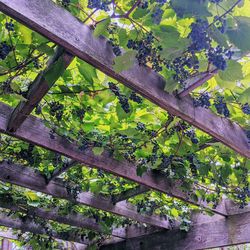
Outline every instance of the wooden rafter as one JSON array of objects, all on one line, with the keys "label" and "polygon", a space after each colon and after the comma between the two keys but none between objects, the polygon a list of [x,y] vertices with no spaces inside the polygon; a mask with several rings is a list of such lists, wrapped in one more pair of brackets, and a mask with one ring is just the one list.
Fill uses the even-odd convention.
[{"label": "wooden rafter", "polygon": [[45,70],[39,74],[31,85],[28,92],[27,97],[25,101],[21,101],[11,114],[13,115],[10,116],[7,129],[12,132],[15,132],[19,128],[26,118],[30,115],[33,110],[47,93],[56,81],[56,79],[52,82],[48,82],[46,79],[46,74],[51,70],[53,70],[53,66],[60,60],[62,60],[63,65],[65,69],[69,66],[74,57],[68,53],[63,50],[65,49],[58,47],[54,55],[48,62],[48,64]]},{"label": "wooden rafter", "polygon": [[46,127],[41,120],[33,116],[28,117],[20,128],[14,133],[9,133],[7,130],[8,114],[12,113],[12,108],[4,104],[0,103],[0,132],[8,134],[15,137],[29,142],[50,150],[59,153],[80,163],[92,167],[96,167],[121,177],[131,180],[148,187],[185,201],[186,202],[200,206],[204,206],[213,211],[222,215],[225,215],[224,211],[215,210],[210,208],[207,204],[202,201],[197,201],[192,199],[189,194],[181,190],[181,181],[175,182],[167,178],[162,174],[149,171],[143,174],[143,176],[138,176],[136,172],[136,168],[133,164],[126,161],[119,161],[109,156],[109,153],[105,151],[99,156],[94,155],[91,148],[81,151],[79,149],[76,143],[70,142],[63,137],[57,136],[55,134],[54,138],[51,138],[50,133],[50,129]]},{"label": "wooden rafter", "polygon": [[0,0],[0,10],[10,16],[18,20],[66,49],[72,54],[89,63],[105,73],[141,94],[143,96],[164,109],[197,127],[236,151],[243,156],[250,158],[250,146],[246,135],[243,129],[237,124],[214,114],[209,110],[200,107],[195,108],[191,98],[187,96],[181,99],[173,96],[164,91],[165,80],[158,74],[148,68],[142,67],[136,64],[129,70],[118,73],[114,71],[113,66],[114,55],[110,44],[103,38],[95,38],[90,28],[83,24],[66,10],[56,5],[50,0],[32,0]]},{"label": "wooden rafter", "polygon": [[32,169],[23,167],[19,165],[15,164],[9,164],[5,161],[0,164],[0,181],[11,183],[53,196],[75,202],[81,205],[89,206],[109,212],[143,223],[162,228],[169,229],[173,227],[168,220],[164,220],[159,216],[155,215],[139,214],[137,211],[136,207],[131,204],[125,202],[121,202],[113,206],[111,199],[102,197],[103,196],[97,196],[89,192],[80,192],[75,198],[72,194],[68,193],[67,189],[61,181],[57,180],[52,181],[48,184],[43,176],[38,173],[35,173]]},{"label": "wooden rafter", "polygon": [[[9,228],[18,229],[24,232],[30,232],[36,234],[45,235],[49,235],[43,226],[37,224],[32,220],[26,219],[28,220],[24,221],[18,218],[12,218],[11,216],[7,216],[6,213],[0,212],[0,226],[4,226]],[[63,233],[52,232],[52,237],[58,239],[76,242],[87,245],[89,244],[89,241],[88,241],[82,237],[82,236],[79,232],[75,234],[76,233],[69,233],[65,238],[65,234]]]},{"label": "wooden rafter", "polygon": [[[104,230],[102,226],[93,219],[85,217],[78,213],[70,213],[66,215],[60,215],[58,209],[50,209],[36,208],[24,205],[18,205],[13,202],[0,200],[0,207],[11,210],[11,211],[20,212],[33,216],[42,218],[45,220],[51,220],[55,221],[59,223],[70,225],[75,227],[84,228],[95,231],[100,233],[107,234],[107,230]],[[111,230],[109,234],[115,237],[124,239],[142,236],[143,235],[148,235],[161,230],[157,227],[129,226],[127,227],[115,228]]]},{"label": "wooden rafter", "polygon": [[155,250],[178,250],[183,249],[188,250],[209,249],[222,247],[241,244],[250,243],[250,212],[246,212],[244,213],[232,215],[227,218],[213,216],[213,217],[202,215],[195,216],[192,220],[193,224],[188,232],[177,230],[173,230],[166,232],[155,233],[149,237],[140,237],[116,243],[105,245],[100,248],[102,250],[121,250],[119,249],[134,250],[148,249]]}]

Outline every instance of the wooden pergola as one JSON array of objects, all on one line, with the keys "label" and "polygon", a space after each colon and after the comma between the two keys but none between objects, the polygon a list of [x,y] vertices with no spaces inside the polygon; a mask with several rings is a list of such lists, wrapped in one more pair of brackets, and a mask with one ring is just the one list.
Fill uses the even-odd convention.
[{"label": "wooden pergola", "polygon": [[[72,159],[71,163],[55,173],[49,181],[40,174],[26,167],[4,161],[0,163],[0,180],[56,197],[99,209],[143,223],[150,225],[150,227],[144,227],[129,226],[125,228],[114,228],[111,233],[111,240],[103,242],[102,249],[200,249],[220,247],[250,242],[250,206],[240,210],[233,202],[225,198],[216,209],[201,200],[195,200],[180,188],[181,183],[169,180],[163,175],[149,171],[140,176],[136,175],[136,166],[126,161],[118,161],[108,155],[107,151],[98,156],[94,155],[91,149],[80,151],[75,143],[55,134],[55,138],[51,138],[49,129],[45,126],[43,121],[31,115],[32,111],[47,93],[55,82],[47,82],[45,78],[46,74],[59,59],[63,59],[65,70],[69,65],[75,56],[80,58],[143,96],[171,114],[177,116],[212,136],[214,141],[221,142],[245,157],[250,158],[250,145],[244,130],[237,124],[214,114],[211,111],[194,106],[189,94],[193,89],[205,82],[216,74],[216,69],[211,73],[204,74],[197,78],[189,79],[187,83],[189,87],[177,97],[164,92],[165,79],[150,69],[136,65],[129,70],[118,73],[113,70],[113,61],[114,57],[111,46],[103,37],[97,38],[93,36],[92,30],[64,9],[56,5],[50,0],[0,0],[0,10],[11,17],[44,36],[58,45],[55,55],[50,60],[45,70],[36,77],[29,91],[26,102],[21,101],[15,109],[0,102],[0,132],[60,154]],[[114,198],[95,195],[89,192],[80,192],[77,199],[68,193],[64,184],[57,177],[77,163],[93,168],[97,168],[138,183],[138,188],[127,191]],[[203,214],[193,214],[191,230],[186,233],[179,230],[178,222],[170,222],[156,215],[139,214],[134,206],[127,201],[129,198],[150,190],[155,190],[186,202],[214,212],[215,215],[211,217]],[[49,211],[41,208],[21,207],[13,204],[0,201],[0,207],[15,211],[30,213],[34,216],[81,228],[85,228],[103,233],[102,227],[95,221],[78,214],[59,215],[56,208]],[[46,234],[45,230],[31,221],[24,221],[14,218],[8,217],[0,213],[0,225],[38,234]],[[76,242],[85,245],[93,244],[75,233],[66,236],[54,233],[53,237],[62,240]]]}]

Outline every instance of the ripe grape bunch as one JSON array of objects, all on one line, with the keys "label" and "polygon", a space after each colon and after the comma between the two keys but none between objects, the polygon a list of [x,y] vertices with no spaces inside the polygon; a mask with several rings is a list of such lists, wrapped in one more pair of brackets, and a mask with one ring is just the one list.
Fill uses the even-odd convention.
[{"label": "ripe grape bunch", "polygon": [[7,57],[12,50],[12,47],[5,42],[1,42],[0,45],[0,59],[3,60]]},{"label": "ripe grape bunch", "polygon": [[222,96],[218,96],[216,100],[215,101],[214,105],[218,113],[225,116],[225,117],[229,117],[230,115],[230,113],[225,102],[223,97]]},{"label": "ripe grape bunch", "polygon": [[242,106],[242,110],[244,114],[250,115],[250,105],[247,103]]},{"label": "ripe grape bunch", "polygon": [[209,93],[205,92],[203,93],[197,98],[193,100],[194,106],[196,107],[200,107],[209,108],[211,105],[210,101],[210,97]]},{"label": "ripe grape bunch", "polygon": [[98,9],[106,11],[109,11],[109,5],[113,2],[110,0],[88,0],[88,8],[93,9]]},{"label": "ripe grape bunch", "polygon": [[149,32],[143,39],[139,41],[133,40],[129,40],[126,46],[130,49],[136,50],[137,52],[136,58],[137,58],[139,65],[144,66],[146,66],[148,62],[149,63],[151,64],[153,69],[157,72],[161,71],[162,70],[162,66],[161,65],[163,61],[160,57],[159,53],[162,49],[160,46],[156,47],[154,45],[154,41],[155,39],[152,32]]}]

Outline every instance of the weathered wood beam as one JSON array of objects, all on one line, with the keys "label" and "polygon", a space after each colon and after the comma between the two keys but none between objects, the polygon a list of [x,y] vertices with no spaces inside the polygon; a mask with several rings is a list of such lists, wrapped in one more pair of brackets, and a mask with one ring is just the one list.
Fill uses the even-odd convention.
[{"label": "weathered wood beam", "polygon": [[12,250],[13,243],[7,239],[6,238],[2,240],[1,249],[2,250]]},{"label": "weathered wood beam", "polygon": [[[46,74],[51,71],[57,69],[52,69],[60,59],[65,69],[69,66],[74,57],[65,51],[62,47],[58,47],[54,55],[48,62],[48,64],[45,70],[39,74],[31,85],[27,94],[26,100],[20,102],[14,110],[9,120],[7,129],[12,132],[16,131],[21,125],[24,121],[31,113],[33,110],[47,93],[56,81],[56,79],[52,82],[48,82],[46,78]],[[60,75],[58,73],[58,78]]]},{"label": "weathered wood beam", "polygon": [[241,244],[250,243],[250,212],[240,214],[232,215],[227,218],[219,217],[221,218],[216,217],[202,216],[199,215],[197,219],[193,218],[194,224],[188,232],[177,230],[173,230],[166,232],[161,232],[150,235],[150,237],[140,237],[102,246],[100,250],[139,250],[143,249],[160,250],[189,250],[208,249],[228,246]]},{"label": "weathered wood beam", "polygon": [[12,111],[12,108],[4,104],[0,103],[0,132],[4,133],[29,142],[50,150],[59,153],[80,163],[92,167],[96,167],[113,174],[136,182],[158,191],[162,192],[174,197],[199,206],[204,206],[213,211],[222,215],[226,215],[224,211],[214,210],[207,206],[207,204],[201,201],[194,201],[189,194],[181,190],[181,182],[168,179],[165,175],[151,171],[146,172],[141,176],[137,175],[135,166],[127,161],[119,161],[109,156],[109,152],[105,151],[99,156],[95,156],[91,148],[81,151],[75,143],[69,141],[63,137],[55,135],[52,139],[50,133],[50,129],[45,126],[41,120],[33,116],[29,116],[22,125],[14,134],[7,131],[7,124],[9,115]]},{"label": "weathered wood beam", "polygon": [[115,203],[123,201],[138,195],[149,191],[151,189],[145,186],[141,185],[140,186],[133,188],[132,188],[121,193],[113,197],[112,196],[112,201],[115,205]]},{"label": "weathered wood beam", "polygon": [[[33,221],[28,219],[24,221],[18,218],[13,218],[9,216],[6,215],[6,213],[0,212],[0,226],[4,226],[9,228],[18,229],[24,232],[30,232],[36,234],[44,235],[48,235],[47,231],[45,230],[43,226],[37,224]],[[76,234],[70,233],[64,234],[66,233],[59,233],[54,231],[51,236],[54,238],[68,241],[79,242],[77,243],[88,245],[89,243],[87,240],[82,237],[81,233],[77,232]]]},{"label": "weathered wood beam", "polygon": [[[104,228],[93,219],[85,217],[81,214],[77,213],[69,213],[66,215],[60,215],[60,214],[57,208],[51,210],[40,208],[36,208],[22,204],[16,204],[11,201],[6,201],[0,200],[0,207],[11,210],[12,211],[25,213],[25,214],[42,218],[46,220],[51,220],[55,221],[59,223],[70,225],[75,227],[84,228],[95,231],[100,233],[107,234],[107,231],[102,229]],[[148,235],[162,230],[156,227],[152,227],[126,226],[128,227],[115,228],[111,230],[109,234],[113,236],[118,238],[125,239],[144,235]]]},{"label": "weathered wood beam", "polygon": [[76,198],[66,190],[63,183],[59,180],[55,180],[47,184],[45,179],[40,173],[35,173],[32,169],[23,167],[19,165],[15,164],[10,164],[4,161],[0,165],[0,179],[1,181],[10,183],[24,187],[56,197],[68,200],[84,205],[89,206],[109,212],[122,216],[126,217],[139,222],[144,223],[162,228],[168,229],[172,228],[172,227],[169,221],[163,219],[159,216],[155,215],[139,214],[137,211],[136,207],[131,204],[125,202],[121,202],[113,206],[111,199],[102,197],[103,196],[97,196],[89,192],[80,192]]},{"label": "weathered wood beam", "polygon": [[207,133],[244,156],[250,158],[250,146],[246,135],[243,129],[237,124],[214,114],[209,110],[200,107],[195,108],[191,97],[178,98],[165,92],[164,89],[166,82],[161,76],[150,69],[145,67],[140,67],[136,62],[131,69],[119,73],[115,72],[113,65],[114,55],[111,46],[106,39],[94,37],[90,28],[82,23],[66,10],[56,5],[50,0],[0,0],[0,10],[10,16],[14,18],[63,47],[72,54],[87,62],[140,94],[162,108],[179,117]]}]

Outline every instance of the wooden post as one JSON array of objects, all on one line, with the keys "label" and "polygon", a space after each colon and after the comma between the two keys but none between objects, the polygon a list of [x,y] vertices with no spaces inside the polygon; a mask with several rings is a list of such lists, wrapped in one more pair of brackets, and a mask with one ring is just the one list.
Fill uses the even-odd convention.
[{"label": "wooden post", "polygon": [[13,243],[9,240],[5,238],[2,240],[2,248],[0,249],[5,250],[12,250],[12,247]]}]

